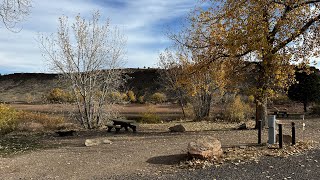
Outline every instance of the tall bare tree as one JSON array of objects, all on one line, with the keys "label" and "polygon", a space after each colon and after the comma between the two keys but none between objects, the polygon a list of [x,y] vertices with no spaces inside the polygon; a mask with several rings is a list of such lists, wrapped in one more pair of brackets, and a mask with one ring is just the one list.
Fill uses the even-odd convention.
[{"label": "tall bare tree", "polygon": [[182,111],[184,118],[186,118],[186,115],[184,106],[186,97],[185,96],[185,90],[181,85],[180,87],[179,80],[181,79],[182,75],[182,68],[179,59],[178,54],[174,54],[174,53],[169,51],[167,48],[164,52],[160,53],[159,57],[159,61],[158,64],[160,68],[160,80],[166,89],[171,94],[173,94],[178,101]]},{"label": "tall bare tree", "polygon": [[258,73],[256,77],[255,100],[256,98],[256,120],[261,120],[265,121],[267,116],[267,104],[268,98],[285,89],[294,82],[294,69],[291,63],[310,64],[310,57],[319,57],[320,30],[320,1],[315,0],[232,0],[203,0],[210,6],[203,9],[197,10],[191,19],[192,25],[188,31],[198,36],[191,36],[192,40],[186,43],[190,48],[209,48],[208,54],[207,63],[232,57],[232,58],[246,60],[250,57],[255,57]]},{"label": "tall bare tree", "polygon": [[[78,111],[80,115],[78,119],[83,126],[88,129],[99,127],[102,123],[105,112],[105,105],[108,104],[106,95],[117,90],[122,81],[121,70],[125,53],[125,47],[126,41],[124,37],[117,28],[112,28],[107,20],[103,25],[99,22],[100,16],[99,12],[95,12],[90,20],[86,20],[79,15],[75,19],[70,27],[67,16],[59,17],[59,23],[58,32],[54,35],[46,37],[41,35],[40,40],[41,46],[44,53],[44,57],[50,62],[51,66],[56,72],[61,73],[71,82],[73,91],[77,100]],[[71,27],[72,31],[68,28]]]},{"label": "tall bare tree", "polygon": [[29,15],[31,7],[31,0],[2,0],[2,2],[0,2],[0,16],[2,21],[6,28],[12,31],[16,24],[25,19],[26,16]]}]

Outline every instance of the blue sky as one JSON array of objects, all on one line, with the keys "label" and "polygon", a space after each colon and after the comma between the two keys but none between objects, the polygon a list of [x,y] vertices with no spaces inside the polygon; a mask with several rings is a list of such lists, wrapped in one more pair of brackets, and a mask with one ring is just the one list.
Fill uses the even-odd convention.
[{"label": "blue sky", "polygon": [[33,0],[33,6],[30,16],[16,27],[23,29],[18,33],[12,33],[0,24],[0,74],[19,72],[46,72],[47,70],[44,59],[41,54],[37,40],[38,33],[50,34],[56,32],[59,17],[62,15],[70,16],[70,20],[79,13],[83,16],[87,16],[99,9],[103,19],[110,18],[111,24],[116,25],[122,30],[127,39],[127,44],[126,67],[155,67],[158,60],[158,54],[172,43],[165,34],[169,31],[177,31],[180,26],[188,14],[197,4],[197,0]]}]

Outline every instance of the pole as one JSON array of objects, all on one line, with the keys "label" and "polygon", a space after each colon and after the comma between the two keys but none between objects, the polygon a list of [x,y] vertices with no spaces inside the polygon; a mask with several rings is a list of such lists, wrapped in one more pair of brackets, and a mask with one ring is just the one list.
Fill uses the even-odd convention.
[{"label": "pole", "polygon": [[295,128],[295,124],[296,123],[292,122],[292,145],[295,145],[296,143],[296,137]]},{"label": "pole", "polygon": [[261,144],[262,128],[262,120],[259,120],[258,123],[258,144]]},{"label": "pole", "polygon": [[282,124],[279,124],[279,147],[280,149],[283,148],[283,137],[282,128]]}]

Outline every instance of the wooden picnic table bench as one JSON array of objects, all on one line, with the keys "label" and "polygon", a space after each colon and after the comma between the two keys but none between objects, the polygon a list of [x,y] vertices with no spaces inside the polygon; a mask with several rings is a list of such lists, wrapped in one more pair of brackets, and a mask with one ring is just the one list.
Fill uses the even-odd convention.
[{"label": "wooden picnic table bench", "polygon": [[126,130],[124,131],[129,131],[128,127],[132,129],[133,132],[137,132],[136,131],[137,124],[136,121],[132,120],[118,119],[111,119],[112,122],[113,120],[113,124],[106,125],[108,126],[108,132],[112,132],[111,131],[114,127],[117,133],[118,131],[119,133],[120,129],[124,128]]},{"label": "wooden picnic table bench", "polygon": [[273,111],[273,115],[276,115],[276,117],[288,117],[289,115],[287,111]]}]

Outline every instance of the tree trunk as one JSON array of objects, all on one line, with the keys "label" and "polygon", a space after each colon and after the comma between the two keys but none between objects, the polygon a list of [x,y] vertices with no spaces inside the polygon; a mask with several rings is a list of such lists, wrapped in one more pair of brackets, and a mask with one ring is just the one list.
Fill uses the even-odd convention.
[{"label": "tree trunk", "polygon": [[307,108],[308,104],[307,102],[303,102],[304,108],[304,112],[307,112]]},{"label": "tree trunk", "polygon": [[256,102],[256,123],[255,128],[258,129],[258,121],[261,120],[262,120],[262,128],[266,126],[265,125],[267,122],[267,98],[262,98],[262,99]]},{"label": "tree trunk", "polygon": [[184,111],[183,97],[181,90],[179,90],[179,102],[183,115],[184,118],[186,118],[185,109]]},{"label": "tree trunk", "polygon": [[194,103],[197,105],[194,107],[195,113],[195,120],[197,121],[205,119],[209,117],[210,113],[211,101],[212,97],[211,94],[203,93],[198,100],[198,102]]}]

